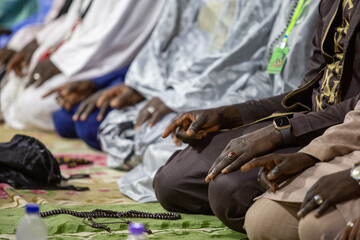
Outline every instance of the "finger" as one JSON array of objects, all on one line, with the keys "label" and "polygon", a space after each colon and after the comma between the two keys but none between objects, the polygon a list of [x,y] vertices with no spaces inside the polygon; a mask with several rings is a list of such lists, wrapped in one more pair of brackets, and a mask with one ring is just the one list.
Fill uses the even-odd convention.
[{"label": "finger", "polygon": [[285,170],[287,166],[285,162],[281,162],[280,164],[276,166],[269,172],[267,177],[268,177],[269,180],[273,181],[279,178],[283,177],[284,174],[286,174],[286,170]]},{"label": "finger", "polygon": [[170,124],[168,126],[165,130],[162,135],[163,138],[165,138],[171,134],[171,133],[175,133],[176,129],[181,126],[182,122],[186,119],[187,119],[187,115],[185,114],[186,115],[181,115],[180,117],[176,119]]},{"label": "finger", "polygon": [[307,203],[313,200],[314,196],[318,194],[319,191],[318,190],[317,186],[314,187],[313,185],[308,191],[306,194],[306,195],[300,208],[304,207]]},{"label": "finger", "polygon": [[138,128],[148,120],[151,118],[151,113],[145,109],[147,109],[147,107],[145,106],[146,108],[143,108],[139,113],[136,121],[135,128]]},{"label": "finger", "polygon": [[78,86],[77,84],[73,82],[74,83],[67,84],[69,85],[65,88],[64,89],[63,95],[64,94],[68,94],[74,92],[76,92]]},{"label": "finger", "polygon": [[190,125],[187,131],[187,134],[190,136],[192,136],[201,129],[206,122],[207,122],[204,116],[202,115],[198,116],[196,116],[195,119]]},{"label": "finger", "polygon": [[83,101],[85,102],[81,103],[77,110],[74,114],[73,117],[73,121],[78,121],[80,116],[81,116],[83,112],[84,112],[88,105],[87,101]]},{"label": "finger", "polygon": [[319,206],[316,203],[314,199],[310,200],[312,201],[308,201],[306,205],[300,209],[300,210],[297,215],[298,215],[298,217],[302,218],[306,216],[309,213],[317,208]]},{"label": "finger", "polygon": [[208,133],[212,132],[216,132],[220,130],[220,125],[216,125],[208,128],[205,128],[197,132],[204,131]]},{"label": "finger", "polygon": [[358,220],[357,220],[351,230],[349,234],[349,235],[348,239],[351,240],[359,240],[360,238],[360,221]]},{"label": "finger", "polygon": [[61,90],[62,87],[59,87],[55,88],[49,91],[42,96],[42,98],[45,98]]},{"label": "finger", "polygon": [[200,131],[193,136],[196,140],[201,140],[207,136],[207,132],[206,132],[202,130]]},{"label": "finger", "polygon": [[158,112],[155,112],[152,116],[148,126],[151,128],[164,117],[162,115],[160,112],[161,111],[156,111]]},{"label": "finger", "polygon": [[128,104],[124,96],[125,95],[119,95],[110,102],[110,106],[119,110],[120,110],[126,107],[127,105],[128,107]]},{"label": "finger", "polygon": [[191,146],[192,146],[198,143],[199,141],[195,136],[191,137],[188,136],[185,131],[181,130],[178,131],[177,130],[175,134],[178,139],[181,139],[181,141],[190,145]]},{"label": "finger", "polygon": [[68,111],[71,111],[72,107],[73,109],[74,103],[73,105],[71,101],[64,100],[64,106],[63,104],[64,108]]},{"label": "finger", "polygon": [[100,110],[97,116],[97,121],[100,122],[103,120],[106,113],[109,107],[109,101],[106,101],[100,108]]},{"label": "finger", "polygon": [[112,92],[114,91],[111,90],[107,90],[109,91],[106,91],[102,94],[101,95],[97,101],[96,105],[99,109],[104,103],[104,102],[108,101],[114,96]]},{"label": "finger", "polygon": [[96,108],[95,104],[91,104],[87,105],[87,106],[83,112],[80,116],[80,121],[86,121],[88,117]]},{"label": "finger", "polygon": [[16,65],[13,69],[16,75],[21,78],[24,76],[22,72],[22,68],[20,66]]},{"label": "finger", "polygon": [[19,64],[21,61],[23,57],[24,56],[19,55],[21,54],[16,54],[10,61],[7,65],[6,70],[7,72],[11,72],[9,71],[13,70],[14,66],[19,65]]},{"label": "finger", "polygon": [[[230,151],[231,148],[228,144],[223,151],[215,161],[212,165],[208,172],[209,175],[215,168],[222,160],[222,159],[227,158],[228,158],[228,154],[232,151]],[[229,163],[235,159],[235,157],[233,160],[229,161]]]},{"label": "finger", "polygon": [[243,154],[230,164],[224,168],[221,172],[221,173],[226,174],[234,171],[240,169],[243,164],[248,161],[249,161],[250,158],[247,153],[246,155],[245,153]]},{"label": "finger", "polygon": [[272,154],[271,154],[264,156],[256,158],[255,158],[242,166],[241,169],[241,171],[246,172],[254,168],[259,167],[265,167],[268,163],[273,161],[273,157],[274,158]]},{"label": "finger", "polygon": [[221,159],[214,162],[216,163],[217,162],[219,161],[219,163],[211,170],[210,174],[208,174],[205,180],[206,182],[210,182],[213,179],[218,175],[220,174],[223,169],[234,161],[234,159],[230,159],[230,158],[226,156],[218,159]]},{"label": "finger", "polygon": [[182,142],[181,140],[177,138],[175,134],[172,134],[172,139],[175,145],[180,146],[181,146]]},{"label": "finger", "polygon": [[267,178],[267,173],[268,173],[266,169],[262,167],[260,170],[258,177],[258,180],[261,186],[262,186],[266,189],[272,191],[270,192],[275,192],[276,190],[276,185],[270,182]]},{"label": "finger", "polygon": [[349,235],[352,230],[352,227],[350,226],[346,226],[341,232],[335,239],[338,240],[347,240]]},{"label": "finger", "polygon": [[56,99],[61,106],[64,107],[65,103],[65,102],[63,98],[60,97],[62,96],[57,96]]},{"label": "finger", "polygon": [[318,208],[315,213],[315,217],[318,218],[320,217],[333,205],[331,199],[329,198],[325,200]]}]

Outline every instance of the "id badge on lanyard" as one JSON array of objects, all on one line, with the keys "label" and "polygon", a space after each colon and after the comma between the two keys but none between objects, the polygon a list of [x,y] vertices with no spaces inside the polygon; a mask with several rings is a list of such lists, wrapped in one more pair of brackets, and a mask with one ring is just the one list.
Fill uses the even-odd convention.
[{"label": "id badge on lanyard", "polygon": [[287,57],[288,52],[289,54],[290,49],[291,48],[287,47],[288,37],[292,30],[299,16],[304,10],[307,6],[310,1],[311,0],[304,1],[306,0],[300,0],[295,10],[295,12],[287,29],[281,45],[276,47],[275,48],[271,57],[269,63],[267,67],[266,72],[270,74],[280,74],[282,71],[285,64]]}]

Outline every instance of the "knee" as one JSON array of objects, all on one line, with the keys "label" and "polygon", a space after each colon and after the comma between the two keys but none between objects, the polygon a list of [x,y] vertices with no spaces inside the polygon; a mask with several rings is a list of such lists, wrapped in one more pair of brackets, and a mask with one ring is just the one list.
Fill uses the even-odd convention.
[{"label": "knee", "polygon": [[96,149],[100,150],[100,143],[97,137],[98,128],[100,124],[101,123],[96,120],[96,115],[92,114],[93,115],[90,115],[86,121],[79,121],[75,122],[75,126],[76,132],[79,138],[83,140],[86,144]]},{"label": "knee", "polygon": [[245,229],[249,239],[253,240],[260,239],[267,239],[268,236],[269,238],[269,232],[267,231],[269,228],[269,223],[271,228],[271,223],[273,219],[271,219],[272,215],[269,215],[265,218],[261,216],[263,211],[264,212],[265,212],[269,209],[266,209],[266,203],[262,203],[265,201],[271,201],[266,199],[261,199],[259,200],[258,200],[251,206],[247,212],[245,217],[244,228]]},{"label": "knee", "polygon": [[74,129],[74,122],[73,122],[71,114],[64,109],[61,109],[53,113],[53,120],[55,127],[55,129],[60,136],[67,138],[77,138],[76,133]]},{"label": "knee", "polygon": [[164,208],[169,211],[175,211],[177,210],[176,203],[174,202],[176,198],[176,181],[172,176],[171,174],[167,174],[167,172],[166,167],[162,166],[157,172],[154,178],[153,183],[153,189],[154,187],[156,197],[158,201],[162,206]]},{"label": "knee", "polygon": [[[256,178],[252,180],[252,175],[247,175],[244,173],[234,172],[229,174],[217,176],[209,185],[209,202],[212,210],[217,217],[227,226],[232,229],[240,232],[244,232],[243,226],[246,212],[254,202],[254,198],[258,196],[264,192],[264,189],[260,187],[256,180]],[[247,182],[247,184],[239,184],[239,182]]]},{"label": "knee", "polygon": [[298,220],[294,214],[298,208],[298,204],[293,204],[281,202],[278,202],[264,198],[261,198],[254,203],[249,209],[246,214],[244,227],[248,236],[250,240],[258,239],[281,240],[298,239]]},{"label": "knee", "polygon": [[335,219],[332,219],[332,221],[326,221],[324,218],[325,216],[321,218],[316,218],[314,212],[310,213],[300,220],[298,229],[299,237],[302,240],[306,240],[317,239],[321,240],[328,239],[334,239],[339,231],[341,230],[341,226],[342,226],[340,219],[338,220],[340,221],[336,221],[335,220],[336,224],[331,224],[331,222]]}]

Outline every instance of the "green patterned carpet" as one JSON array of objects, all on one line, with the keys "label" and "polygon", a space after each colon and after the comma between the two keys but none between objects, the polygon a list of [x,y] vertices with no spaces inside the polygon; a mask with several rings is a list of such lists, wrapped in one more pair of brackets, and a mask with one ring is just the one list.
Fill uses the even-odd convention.
[{"label": "green patterned carpet", "polygon": [[[166,212],[158,203],[144,204],[134,204],[135,202],[120,193],[117,187],[116,180],[127,172],[113,170],[106,167],[106,159],[103,153],[89,149],[85,144],[78,140],[70,140],[62,138],[53,133],[46,133],[34,131],[16,131],[0,125],[0,142],[7,142],[17,133],[31,136],[39,139],[56,155],[83,157],[93,161],[94,165],[82,166],[74,168],[61,167],[62,175],[67,176],[76,173],[87,173],[91,175],[90,179],[73,180],[69,183],[79,186],[89,186],[91,190],[86,192],[35,190],[18,190],[0,182],[0,239],[15,239],[15,229],[24,212],[24,204],[32,202],[41,204],[41,211],[46,211],[58,208],[64,208],[81,211],[91,211],[98,208],[119,211],[135,210],[149,212]],[[126,219],[132,221],[137,221],[145,223],[147,227],[153,231],[153,235],[147,235],[148,239],[187,239],[191,240],[220,239],[246,239],[245,235],[238,233],[227,228],[215,216],[193,215],[183,214],[181,220],[170,221],[145,219]],[[49,239],[108,239],[126,239],[127,233],[127,226],[123,224],[110,225],[111,233],[101,230],[92,228],[83,224],[82,219],[66,215],[59,215],[45,219],[48,229]],[[115,219],[101,219],[97,222],[111,222]]]},{"label": "green patterned carpet", "polygon": [[[150,239],[197,239],[201,240],[208,239],[246,239],[246,236],[228,229],[214,216],[194,215],[182,214],[182,219],[178,220],[171,220],[135,219],[127,219],[125,220],[143,222],[147,228],[153,231],[153,234],[146,236]],[[109,225],[112,232],[109,233],[103,230],[95,229],[83,224],[82,219],[67,215],[56,215],[44,219],[48,228],[49,239],[105,239],[109,240],[114,239],[126,239],[127,233],[127,224],[119,224]],[[17,208],[15,209],[0,209],[0,239],[13,239],[17,225],[24,213],[24,208]],[[144,211],[153,213],[166,211],[158,203],[150,203],[148,204],[133,204],[106,206],[99,205],[75,206],[67,206],[63,208],[80,211],[90,211],[98,208],[119,211],[124,211],[133,210]],[[46,211],[58,208],[58,206],[50,205],[42,205],[40,211]],[[119,221],[118,219],[100,219],[96,222],[108,222]]]}]

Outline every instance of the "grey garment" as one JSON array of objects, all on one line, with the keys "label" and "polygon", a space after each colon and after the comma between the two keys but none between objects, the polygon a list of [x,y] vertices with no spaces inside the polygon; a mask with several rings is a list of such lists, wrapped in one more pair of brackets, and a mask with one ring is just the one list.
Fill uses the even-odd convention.
[{"label": "grey garment", "polygon": [[[135,59],[126,76],[125,83],[136,90],[148,99],[159,97],[170,108],[176,112],[187,111],[197,108],[222,106],[229,88],[244,74],[257,69],[260,62],[263,58],[265,47],[269,39],[270,33],[282,1],[248,0],[194,0],[186,1],[170,0],[167,5],[149,41]],[[262,84],[258,84],[254,91],[250,91],[245,98],[239,97],[238,101],[240,102],[250,99],[269,96],[273,93],[273,81],[266,82],[268,89],[264,92]]]},{"label": "grey garment", "polygon": [[[160,135],[164,132],[163,126],[167,126],[176,115],[173,113],[167,115],[157,124],[152,128],[148,128],[146,124],[142,125],[136,134],[134,135],[135,130],[128,127],[135,121],[136,115],[146,102],[134,106],[122,111],[115,110],[110,112],[108,117],[115,121],[104,121],[99,128],[102,147],[107,153],[107,165],[114,168],[127,169],[130,167],[135,167],[127,174],[118,180],[119,189],[124,194],[139,202],[155,202],[156,198],[152,186],[152,181],[159,167],[163,165],[170,156],[177,150],[185,148],[186,145],[177,146],[173,143],[171,138],[162,139]],[[118,124],[113,123],[118,122]]]},{"label": "grey garment", "polygon": [[[294,89],[301,81],[306,72],[307,60],[311,51],[311,38],[316,24],[318,0],[312,0],[307,8],[300,17],[289,37],[288,43],[290,50],[286,64],[281,74],[277,75],[271,75],[265,72],[269,60],[274,47],[280,45],[288,22],[291,16],[292,9],[296,7],[298,0],[274,1],[237,1],[236,17],[229,28],[228,37],[220,49],[215,51],[210,42],[214,37],[201,33],[198,21],[203,1],[169,1],[157,27],[148,43],[133,63],[126,78],[126,83],[148,98],[156,96],[161,98],[165,104],[176,112],[243,102],[247,100],[263,98]],[[145,103],[141,103],[137,106],[127,109],[127,113],[115,110],[111,112],[98,129],[103,150],[108,153],[108,165],[114,167],[121,167],[126,162],[133,166],[143,161],[136,167],[118,181],[120,191],[124,194],[137,201],[146,202],[156,200],[152,185],[152,180],[158,168],[163,165],[172,154],[179,148],[172,143],[171,138],[162,139],[161,134],[174,115],[169,115],[151,129],[147,128],[147,122],[142,126],[132,142],[119,136],[119,127],[125,116],[127,121],[135,121],[138,112]],[[202,43],[207,44],[208,48],[203,47]],[[243,25],[247,32],[242,32]]]}]

